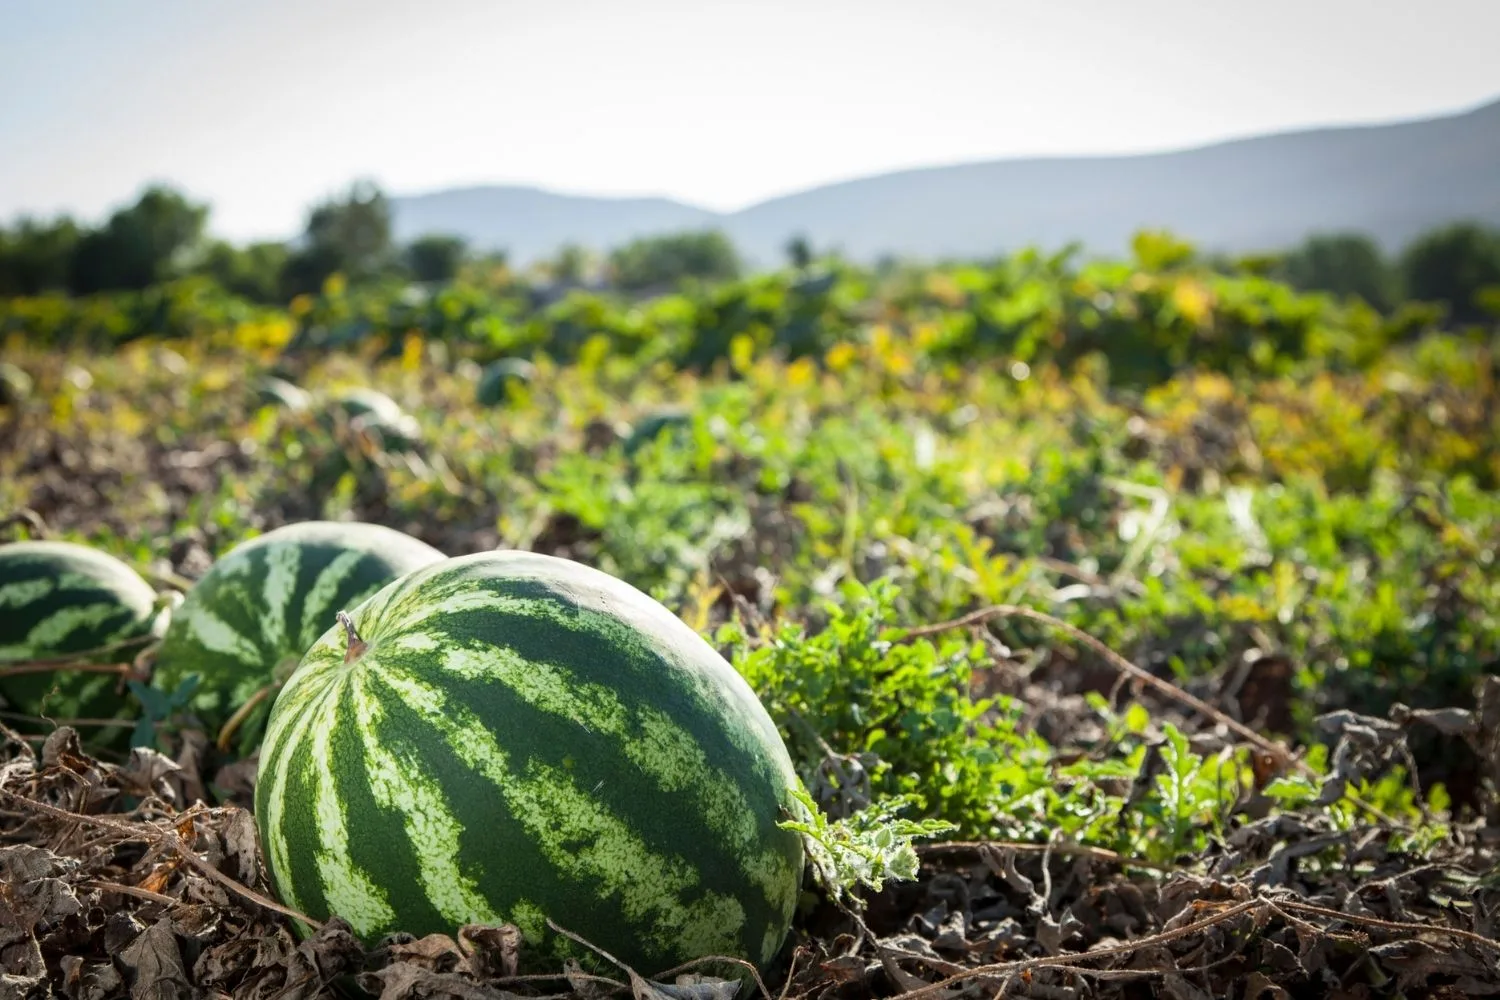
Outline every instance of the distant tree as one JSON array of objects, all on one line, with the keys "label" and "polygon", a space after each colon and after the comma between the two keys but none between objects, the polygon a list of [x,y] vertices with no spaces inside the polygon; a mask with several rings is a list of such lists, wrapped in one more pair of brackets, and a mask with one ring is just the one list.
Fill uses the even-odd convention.
[{"label": "distant tree", "polygon": [[175,190],[162,186],[152,186],[131,206],[116,211],[102,228],[84,234],[78,243],[71,262],[71,288],[79,294],[101,291],[143,289],[173,277],[201,240],[208,217],[208,206],[194,203]]},{"label": "distant tree", "polygon": [[738,277],[742,265],[733,245],[725,234],[716,230],[687,232],[639,239],[611,253],[610,264],[615,283],[622,289],[635,290],[674,285],[683,279],[726,280]]},{"label": "distant tree", "polygon": [[11,230],[0,230],[0,296],[32,295],[67,289],[71,273],[72,261],[80,236],[79,228],[70,218],[61,217],[51,222],[45,223],[29,218],[21,218]]},{"label": "distant tree", "polygon": [[1193,244],[1179,238],[1168,230],[1138,230],[1131,239],[1132,254],[1136,263],[1142,270],[1150,272],[1174,270],[1194,263],[1199,257],[1197,249]]},{"label": "distant tree", "polygon": [[467,242],[460,237],[451,235],[433,234],[418,238],[407,246],[404,254],[407,267],[416,281],[431,283],[450,282],[456,278],[468,254]]},{"label": "distant tree", "polygon": [[193,268],[194,272],[209,276],[227,291],[257,302],[272,304],[282,301],[280,293],[281,276],[288,260],[289,252],[285,244],[276,242],[260,242],[241,248],[222,241],[214,241],[207,246]]},{"label": "distant tree", "polygon": [[1413,299],[1447,304],[1453,321],[1463,323],[1484,321],[1485,313],[1477,300],[1478,293],[1487,287],[1500,285],[1500,232],[1474,223],[1457,223],[1434,230],[1418,238],[1404,250],[1400,261],[1407,295]]},{"label": "distant tree", "polygon": [[788,241],[784,249],[790,266],[796,270],[803,271],[811,266],[813,259],[813,251],[809,240],[803,235],[799,234]]},{"label": "distant tree", "polygon": [[1301,290],[1328,292],[1342,297],[1357,296],[1382,312],[1393,308],[1400,300],[1398,276],[1377,245],[1370,237],[1357,233],[1331,233],[1312,236],[1284,257],[1279,267],[1280,274],[1288,283]]},{"label": "distant tree", "polygon": [[573,243],[562,245],[548,267],[552,280],[564,284],[578,284],[584,281],[593,263],[593,255],[583,246]]},{"label": "distant tree", "polygon": [[314,207],[309,214],[303,237],[288,258],[282,277],[283,293],[290,295],[318,291],[331,274],[340,273],[353,284],[388,274],[395,263],[389,202],[381,190],[371,182],[356,182],[343,196],[328,200]]}]

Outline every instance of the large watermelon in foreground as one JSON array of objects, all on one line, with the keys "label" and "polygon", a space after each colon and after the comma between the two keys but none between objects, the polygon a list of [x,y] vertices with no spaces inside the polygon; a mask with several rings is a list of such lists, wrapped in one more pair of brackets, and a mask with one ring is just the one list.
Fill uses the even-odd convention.
[{"label": "large watermelon in foreground", "polygon": [[[286,525],[236,547],[220,558],[191,590],[173,616],[157,658],[152,685],[169,693],[195,673],[200,679],[190,706],[204,723],[216,730],[253,697],[265,698],[291,672],[314,641],[336,622],[336,612],[357,604],[404,573],[443,559],[443,553],[402,532],[377,524],[311,521]],[[259,735],[256,724],[242,730],[250,743]]]},{"label": "large watermelon in foreground", "polygon": [[[71,656],[115,646],[121,647],[89,658],[93,662],[130,662],[161,623],[154,589],[128,566],[111,555],[80,545],[62,542],[30,541],[0,545],[0,664]],[[117,675],[59,670],[0,677],[0,694],[14,711],[53,718],[117,718],[129,714],[130,704]]]},{"label": "large watermelon in foreground", "polygon": [[323,634],[277,698],[261,753],[255,808],[268,865],[284,903],[317,919],[340,914],[368,941],[391,931],[451,933],[465,922],[514,922],[533,945],[567,949],[544,925],[548,917],[648,975],[705,955],[730,955],[764,964],[775,956],[788,931],[804,868],[801,840],[776,824],[798,814],[793,766],[774,725],[748,685],[706,642],[660,604],[627,584],[578,563],[533,553],[491,552],[456,558],[413,572],[352,611],[349,625]]}]

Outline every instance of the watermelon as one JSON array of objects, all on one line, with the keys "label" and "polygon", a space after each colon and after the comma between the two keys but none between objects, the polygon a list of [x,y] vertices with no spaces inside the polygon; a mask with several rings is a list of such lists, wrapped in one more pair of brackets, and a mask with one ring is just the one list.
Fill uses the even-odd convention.
[{"label": "watermelon", "polygon": [[420,445],[421,431],[419,423],[387,395],[371,389],[357,388],[340,393],[332,402],[356,431],[369,436],[377,447],[390,452],[410,451]]},{"label": "watermelon", "polygon": [[334,403],[351,421],[364,417],[373,417],[378,420],[391,421],[399,420],[405,414],[401,407],[389,396],[376,390],[365,388],[354,388],[342,392],[334,397]]},{"label": "watermelon", "polygon": [[684,407],[671,406],[658,409],[646,415],[633,426],[630,433],[626,439],[624,448],[626,456],[632,456],[642,448],[664,435],[672,437],[687,433],[691,429],[693,417],[690,411]]},{"label": "watermelon", "polygon": [[352,607],[404,573],[444,558],[443,553],[404,533],[376,524],[311,521],[286,525],[237,546],[220,558],[191,590],[173,616],[157,656],[152,685],[170,694],[193,674],[200,678],[189,705],[202,722],[216,731],[262,689],[269,687],[258,722],[241,728],[247,745],[253,745],[270,705],[269,697],[343,608]]},{"label": "watermelon", "polygon": [[[108,554],[80,545],[62,542],[26,541],[0,545],[0,665],[86,653],[125,643],[123,647],[84,658],[95,663],[130,662],[165,623],[153,588],[126,564]],[[0,694],[13,711],[56,718],[122,718],[130,714],[130,703],[117,674],[55,671],[0,677]]]},{"label": "watermelon", "polygon": [[532,957],[589,957],[545,927],[548,917],[648,975],[699,957],[729,954],[764,965],[776,955],[789,930],[805,861],[800,837],[777,824],[801,813],[792,763],[772,721],[747,684],[710,645],[656,601],[620,580],[566,559],[524,552],[486,552],[438,562],[387,586],[319,638],[275,701],[261,754],[255,810],[273,882],[286,905],[319,919],[337,913],[368,941],[394,931],[450,934],[465,922],[512,923],[521,929]]},{"label": "watermelon", "polygon": [[267,377],[260,382],[257,391],[257,400],[260,406],[275,406],[291,412],[303,412],[311,407],[311,397],[309,393],[287,380],[275,377]]},{"label": "watermelon", "polygon": [[495,406],[508,400],[511,385],[523,386],[531,381],[535,374],[535,366],[523,359],[515,358],[507,358],[494,362],[484,369],[479,382],[476,395],[477,402],[485,406]]}]

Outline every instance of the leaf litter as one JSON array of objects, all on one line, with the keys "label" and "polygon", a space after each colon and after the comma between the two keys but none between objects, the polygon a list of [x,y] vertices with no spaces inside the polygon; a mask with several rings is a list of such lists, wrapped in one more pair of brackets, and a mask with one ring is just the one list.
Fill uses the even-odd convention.
[{"label": "leaf litter", "polygon": [[[1397,705],[1384,720],[1341,710],[1318,718],[1335,747],[1318,802],[1409,758],[1407,733],[1424,726],[1466,740],[1481,763],[1482,818],[1450,827],[1445,841],[1420,855],[1399,848],[1403,824],[1368,814],[1344,824],[1316,804],[1268,815],[1252,790],[1240,804],[1241,819],[1203,855],[1164,865],[1072,843],[947,842],[921,844],[919,877],[866,894],[853,908],[825,894],[801,915],[777,966],[748,990],[770,998],[953,1000],[966,997],[1113,998],[1261,998],[1500,995],[1500,827],[1500,678],[1488,678],[1473,709],[1417,711]],[[255,759],[231,761],[210,773],[215,751],[198,731],[175,733],[175,757],[139,746],[120,764],[87,754],[74,730],[62,726],[38,747],[7,729],[0,737],[0,1000],[232,997],[238,1000],[295,1000],[365,994],[391,1000],[630,996],[634,1000],[731,1000],[738,984],[686,968],[647,976],[602,954],[607,975],[575,964],[538,974],[524,965],[522,938],[514,926],[471,925],[419,939],[404,934],[362,944],[343,920],[332,918],[302,940],[268,886],[250,811]],[[1062,695],[1059,715],[1085,718]]]}]

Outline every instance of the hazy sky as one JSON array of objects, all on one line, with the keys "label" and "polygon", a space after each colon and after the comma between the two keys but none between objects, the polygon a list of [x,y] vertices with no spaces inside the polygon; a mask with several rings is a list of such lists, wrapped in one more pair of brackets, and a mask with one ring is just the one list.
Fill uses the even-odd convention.
[{"label": "hazy sky", "polygon": [[496,0],[0,0],[0,219],[66,210],[95,220],[154,178],[171,182],[213,205],[212,229],[235,239],[293,234],[310,203],[366,175],[396,194],[495,181],[595,194],[662,194],[727,210],[815,184],[899,168],[1022,155],[1149,151],[1304,125],[1392,120],[1460,110],[1500,96],[1500,0],[968,0],[652,0],[554,0],[530,4]]}]

